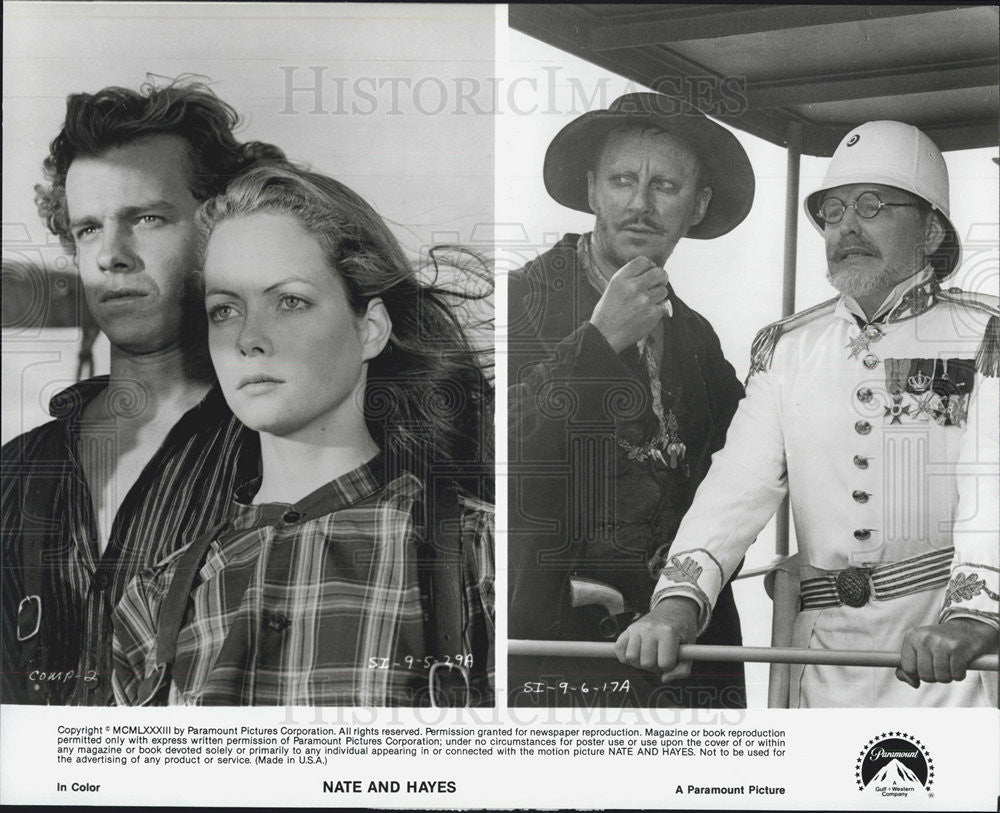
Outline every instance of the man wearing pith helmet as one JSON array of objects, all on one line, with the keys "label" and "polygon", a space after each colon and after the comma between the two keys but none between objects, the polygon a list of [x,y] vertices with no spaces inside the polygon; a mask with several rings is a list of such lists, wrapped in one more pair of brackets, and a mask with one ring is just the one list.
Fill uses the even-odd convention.
[{"label": "man wearing pith helmet", "polygon": [[967,670],[975,657],[998,650],[999,497],[1000,317],[997,298],[941,287],[960,262],[960,240],[949,218],[948,174],[941,152],[923,132],[903,123],[877,120],[852,129],[837,148],[821,188],[805,198],[806,213],[825,241],[829,280],[840,296],[763,329],[754,342],[748,387],[727,438],[677,535],[648,614],[627,630],[615,645],[621,660],[666,674],[683,674],[688,665],[677,662],[677,645],[691,640],[709,622],[719,589],[786,494],[791,498],[800,560],[800,611],[794,624],[793,645],[819,649],[900,651],[901,668],[793,666],[790,694],[791,706],[968,706],[997,704],[997,673]]},{"label": "man wearing pith helmet", "polygon": [[[743,391],[709,323],[677,297],[664,267],[680,238],[711,239],[730,232],[746,217],[754,197],[754,174],[743,148],[732,134],[680,100],[653,93],[632,93],[574,120],[556,135],[546,153],[543,175],[548,193],[561,205],[596,216],[593,232],[567,235],[509,278],[510,480],[509,635],[518,639],[612,641],[648,602],[677,527],[725,434]],[[684,681],[664,687],[653,675],[609,661],[512,659],[508,669],[513,703],[738,708],[746,705],[742,664],[703,663]],[[704,643],[740,645],[740,625],[730,588],[722,588],[718,611],[699,639]],[[711,279],[712,268],[677,268],[680,279]]]}]

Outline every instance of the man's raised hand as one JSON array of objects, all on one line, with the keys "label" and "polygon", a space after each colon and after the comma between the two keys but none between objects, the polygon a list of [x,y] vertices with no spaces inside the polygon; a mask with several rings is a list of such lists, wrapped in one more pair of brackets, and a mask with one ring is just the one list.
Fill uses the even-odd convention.
[{"label": "man's raised hand", "polygon": [[654,328],[664,314],[663,304],[668,294],[668,276],[665,270],[644,256],[639,256],[629,261],[612,276],[605,291],[593,312],[590,321],[602,334],[616,353],[646,337]]}]

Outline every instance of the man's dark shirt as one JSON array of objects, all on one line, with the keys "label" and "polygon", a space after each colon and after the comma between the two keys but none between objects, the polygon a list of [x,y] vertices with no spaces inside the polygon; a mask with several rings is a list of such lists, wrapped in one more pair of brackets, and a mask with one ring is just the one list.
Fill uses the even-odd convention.
[{"label": "man's dark shirt", "polygon": [[[574,575],[601,581],[621,591],[629,609],[646,613],[663,555],[725,435],[743,391],[709,323],[669,291],[674,315],[663,320],[664,348],[660,371],[663,407],[676,415],[687,454],[675,469],[653,458],[633,459],[618,439],[640,446],[658,431],[647,371],[635,345],[617,354],[589,320],[599,298],[577,262],[578,236],[572,234],[510,277],[509,286],[509,575],[509,637],[556,640],[614,640],[597,632],[602,610],[570,608],[568,581]],[[694,678],[681,686],[640,692],[640,705],[740,706],[745,704],[743,665],[695,664]],[[740,627],[729,586],[701,643],[741,644]],[[601,675],[642,681],[646,675],[608,660]],[[513,674],[509,677],[513,703],[526,701],[519,693],[527,674]],[[569,660],[550,659],[545,666],[553,671],[574,669]],[[659,701],[647,695],[654,690],[662,697]],[[609,695],[606,705],[620,702]]]},{"label": "man's dark shirt", "polygon": [[[128,582],[141,570],[153,565],[225,518],[233,489],[246,472],[237,474],[239,448],[245,448],[254,468],[260,453],[256,435],[249,432],[233,417],[216,386],[176,423],[126,496],[114,520],[103,557],[99,553],[93,501],[82,468],[79,449],[80,424],[85,406],[108,385],[107,377],[97,377],[73,386],[53,397],[49,412],[56,419],[9,442],[2,448],[2,664],[2,700],[6,703],[44,703],[103,706],[112,702],[111,665],[112,634],[111,613]],[[33,652],[17,639],[18,606],[25,596],[26,545],[42,545],[41,624]],[[132,408],[124,394],[108,393],[111,407]],[[114,420],[106,422],[108,453],[113,454],[116,432]]]}]

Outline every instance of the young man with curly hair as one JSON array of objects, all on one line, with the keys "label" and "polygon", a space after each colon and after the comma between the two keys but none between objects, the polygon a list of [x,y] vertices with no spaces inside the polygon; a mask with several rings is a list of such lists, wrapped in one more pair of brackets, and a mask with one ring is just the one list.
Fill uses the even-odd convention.
[{"label": "young man with curly hair", "polygon": [[195,214],[201,202],[223,190],[229,179],[260,158],[284,158],[278,147],[255,142],[242,144],[232,135],[240,117],[204,84],[180,80],[164,87],[146,85],[138,91],[116,87],[68,96],[66,118],[43,165],[48,185],[36,186],[38,211],[75,260],[88,306],[111,345],[110,374],[83,381],[55,395],[49,406],[54,420],[11,441],[3,447],[2,514],[3,529],[2,702],[103,705],[111,703],[111,613],[129,579],[223,518],[237,472],[244,430],[232,416],[217,388],[206,348],[204,311],[198,271]]}]

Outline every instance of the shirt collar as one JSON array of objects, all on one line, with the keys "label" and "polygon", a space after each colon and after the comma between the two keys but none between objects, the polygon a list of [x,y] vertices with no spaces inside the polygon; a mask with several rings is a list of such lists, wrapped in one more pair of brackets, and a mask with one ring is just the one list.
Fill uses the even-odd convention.
[{"label": "shirt collar", "polygon": [[79,418],[88,404],[100,393],[107,388],[109,381],[109,375],[103,375],[77,382],[56,394],[50,399],[48,411],[51,417],[58,419],[70,420]]},{"label": "shirt collar", "polygon": [[602,296],[607,286],[608,282],[601,273],[596,261],[592,254],[591,233],[583,233],[577,243],[577,260],[591,286],[596,292],[598,296]]},{"label": "shirt collar", "polygon": [[[77,382],[55,394],[50,400],[48,410],[51,417],[58,419],[79,419],[86,407],[103,391],[109,386],[110,376],[105,374]],[[219,385],[215,383],[197,405],[187,412],[186,415],[197,412],[205,417],[223,415],[228,409]]]},{"label": "shirt collar", "polygon": [[902,321],[916,316],[930,308],[936,301],[936,296],[939,289],[933,268],[929,263],[919,272],[897,284],[883,301],[870,320],[865,315],[864,311],[851,296],[845,294],[840,297],[835,310],[835,315],[852,322],[859,321],[863,324],[885,321],[892,322]]},{"label": "shirt collar", "polygon": [[388,480],[388,467],[385,452],[380,452],[371,460],[325,484],[295,503],[272,503],[252,504],[252,499],[259,489],[263,476],[259,474],[244,482],[234,490],[233,516],[233,527],[237,529],[273,525],[292,514],[296,515],[295,522],[326,515],[347,507],[367,498],[385,486]]}]

